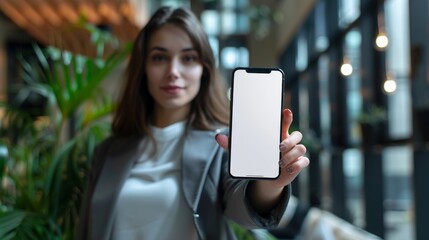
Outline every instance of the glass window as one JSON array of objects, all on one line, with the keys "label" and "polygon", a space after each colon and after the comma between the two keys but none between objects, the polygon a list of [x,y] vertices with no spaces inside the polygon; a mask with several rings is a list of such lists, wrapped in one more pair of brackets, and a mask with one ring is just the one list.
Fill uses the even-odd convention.
[{"label": "glass window", "polygon": [[[351,75],[345,77],[346,83],[345,83],[347,94],[346,96],[348,116],[352,119],[356,119],[358,115],[361,111],[362,102],[360,82],[360,76],[361,50],[361,33],[357,30],[352,30],[347,33],[345,39],[344,55],[347,60],[351,65],[353,67],[353,71]],[[349,141],[352,143],[357,143],[359,140],[359,126],[356,121],[346,121],[349,123],[348,128],[348,136],[350,136]]]},{"label": "glass window", "polygon": [[343,154],[344,160],[344,170],[346,190],[346,203],[347,207],[351,214],[352,217],[351,222],[356,225],[364,228],[365,220],[365,210],[363,204],[363,165],[363,157],[361,151],[358,149],[346,149]]},{"label": "glass window", "polygon": [[214,54],[214,57],[216,61],[216,65],[219,66],[219,42],[218,38],[213,36],[209,36],[209,42],[211,46],[212,50]]},{"label": "glass window", "polygon": [[231,10],[225,10],[221,13],[222,17],[222,33],[225,34],[232,34],[236,32],[237,30],[237,15],[235,11]]},{"label": "glass window", "polygon": [[319,107],[320,105],[321,134],[322,139],[321,139],[323,146],[329,146],[330,142],[331,122],[331,112],[330,101],[329,80],[330,76],[329,75],[330,64],[329,57],[326,53],[319,58],[318,63],[318,75],[320,90],[320,98]]},{"label": "glass window", "polygon": [[202,12],[201,17],[201,21],[204,28],[207,34],[215,35],[219,34],[220,31],[219,26],[220,20],[219,16],[218,11],[214,10],[206,10]]},{"label": "glass window", "polygon": [[249,4],[249,0],[222,0],[222,7],[226,9],[242,9],[246,8]]},{"label": "glass window", "polygon": [[[389,136],[394,139],[409,138],[412,134],[412,110],[410,80],[410,55],[409,48],[410,44],[409,15],[409,6],[408,0],[391,0],[385,2],[384,9],[385,14],[384,19],[385,22],[379,22],[380,27],[384,27],[389,40],[389,44],[386,50],[386,74],[391,75],[396,82],[397,90],[387,95],[388,113],[389,124],[388,131]],[[414,223],[408,216],[413,215],[412,186],[412,160],[413,158],[412,147],[408,146],[387,147],[383,152],[383,165],[385,180],[385,218],[386,229],[396,229],[386,231],[386,239],[393,239],[397,238],[406,239],[412,239],[414,236]]]},{"label": "glass window", "polygon": [[411,105],[410,84],[410,80],[408,75],[410,71],[409,32],[408,0],[390,0],[385,3],[385,9],[386,33],[389,39],[389,45],[386,51],[386,65],[387,73],[392,75],[392,77],[396,80],[397,90],[391,94],[388,95],[389,123],[389,135],[393,138],[406,138],[411,136],[412,132]]},{"label": "glass window", "polygon": [[241,15],[241,13],[237,15],[238,20],[237,25],[237,33],[244,34],[248,33],[250,28],[250,23],[248,15],[243,13]]},{"label": "glass window", "polygon": [[249,24],[250,26],[249,18],[247,14],[248,4],[248,0],[223,0],[221,1],[212,1],[217,3],[217,8],[212,12],[208,12],[207,16],[204,16],[207,28],[213,38],[217,38],[217,45],[219,60],[219,67],[224,74],[229,78],[228,71],[239,66],[249,66],[249,52],[246,46],[245,34],[249,33]]},{"label": "glass window", "polygon": [[344,28],[345,27],[346,27],[352,22],[358,18],[360,14],[360,0],[339,0],[339,9],[340,7],[339,16],[339,26]]},{"label": "glass window", "polygon": [[329,40],[327,36],[326,29],[326,11],[325,6],[327,5],[323,1],[316,5],[315,12],[315,20],[314,25],[315,23],[315,30],[314,28],[315,34],[315,49],[318,51],[322,51],[326,49],[329,45]]},{"label": "glass window", "polygon": [[249,4],[249,0],[236,0],[237,4],[237,7],[241,9],[247,8]]},{"label": "glass window", "polygon": [[303,32],[301,32],[298,38],[297,45],[297,51],[296,64],[295,64],[297,72],[298,71],[302,71],[306,69],[308,64],[308,46],[306,37]]},{"label": "glass window", "polygon": [[385,197],[384,204],[384,216],[386,228],[386,239],[413,239],[414,235],[413,230],[414,228],[412,218],[408,217],[413,215],[412,211],[413,207],[412,178],[412,165],[413,151],[410,146],[397,146],[385,148],[383,152],[383,165],[384,187],[384,193]]},{"label": "glass window", "polygon": [[226,9],[232,9],[236,8],[236,1],[234,0],[222,0],[222,7]]},{"label": "glass window", "polygon": [[222,51],[221,56],[222,64],[225,68],[230,69],[232,69],[239,66],[244,67],[248,66],[249,64],[249,54],[248,50],[244,47],[224,47]]},{"label": "glass window", "polygon": [[222,3],[221,13],[220,13],[222,17],[221,21],[222,31],[223,34],[235,34],[239,33],[240,34],[247,33],[249,30],[249,18],[247,13],[248,1],[246,0],[239,0],[231,1],[223,0]]}]

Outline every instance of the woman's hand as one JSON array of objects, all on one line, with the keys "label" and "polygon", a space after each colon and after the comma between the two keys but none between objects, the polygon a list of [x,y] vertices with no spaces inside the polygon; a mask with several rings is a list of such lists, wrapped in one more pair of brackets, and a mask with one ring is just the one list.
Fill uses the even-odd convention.
[{"label": "woman's hand", "polygon": [[[306,150],[305,146],[299,143],[302,139],[302,135],[299,131],[295,131],[289,134],[289,129],[293,119],[293,115],[290,109],[283,110],[282,135],[282,141],[279,146],[279,150],[281,153],[281,158],[279,162],[281,170],[279,178],[272,180],[259,180],[252,183],[250,193],[250,199],[253,206],[256,210],[262,214],[266,213],[270,210],[277,204],[283,190],[283,188],[291,183],[303,169],[309,165],[309,159],[305,156]],[[218,134],[215,139],[221,147],[228,150],[228,137],[224,135]]]},{"label": "woman's hand", "polygon": [[286,109],[283,111],[282,134],[282,141],[280,144],[279,148],[281,152],[281,159],[279,162],[281,169],[281,176],[272,183],[278,187],[283,187],[291,183],[303,169],[309,165],[309,159],[305,155],[306,151],[306,147],[299,142],[302,140],[302,135],[299,131],[295,131],[289,134],[289,130],[293,119],[293,115],[290,109]]},{"label": "woman's hand", "polygon": [[[293,115],[290,109],[283,110],[282,135],[282,141],[279,146],[279,149],[281,153],[281,160],[278,162],[281,168],[281,172],[280,177],[273,181],[267,181],[275,187],[281,188],[291,183],[303,169],[309,165],[309,159],[304,156],[306,150],[305,145],[299,144],[302,139],[302,135],[299,131],[295,131],[289,134],[289,129],[293,120]],[[228,150],[228,137],[225,135],[219,134],[216,136],[216,140],[221,147]]]}]

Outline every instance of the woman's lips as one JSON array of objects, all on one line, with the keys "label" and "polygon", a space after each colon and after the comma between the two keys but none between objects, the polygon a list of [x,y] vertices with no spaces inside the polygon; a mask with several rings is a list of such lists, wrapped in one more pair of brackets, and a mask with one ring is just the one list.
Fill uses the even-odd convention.
[{"label": "woman's lips", "polygon": [[175,94],[179,93],[183,88],[184,90],[184,87],[174,86],[165,86],[160,88],[165,92],[169,94]]}]

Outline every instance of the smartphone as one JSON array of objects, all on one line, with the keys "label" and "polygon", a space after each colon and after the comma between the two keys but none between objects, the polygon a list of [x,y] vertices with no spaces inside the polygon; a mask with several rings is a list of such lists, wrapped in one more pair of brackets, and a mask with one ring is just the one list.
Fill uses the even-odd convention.
[{"label": "smartphone", "polygon": [[281,141],[283,100],[285,80],[283,70],[276,68],[237,68],[233,70],[232,76],[230,97],[231,99],[231,106],[229,138],[229,172],[232,177],[239,178],[262,179],[275,179],[279,177],[280,173],[279,161],[281,156],[279,149],[279,145]]}]

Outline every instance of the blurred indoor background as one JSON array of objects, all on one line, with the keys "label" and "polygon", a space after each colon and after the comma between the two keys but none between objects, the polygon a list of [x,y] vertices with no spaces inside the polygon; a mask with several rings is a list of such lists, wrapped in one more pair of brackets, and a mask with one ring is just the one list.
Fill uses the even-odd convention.
[{"label": "blurred indoor background", "polygon": [[[90,43],[93,35],[84,25],[89,24],[99,30],[113,35],[116,39],[112,52],[132,41],[151,13],[160,6],[165,5],[189,7],[199,16],[208,35],[221,73],[229,84],[231,71],[236,67],[281,67],[286,75],[286,96],[285,105],[294,111],[294,127],[303,132],[311,161],[309,168],[294,182],[293,194],[302,202],[328,211],[343,219],[384,239],[391,240],[416,239],[420,240],[429,239],[429,189],[426,178],[429,168],[429,128],[425,125],[429,123],[429,74],[428,70],[429,22],[429,2],[425,0],[187,0],[0,0],[0,101],[6,104],[21,99],[15,107],[37,109],[33,116],[43,117],[46,103],[40,95],[32,93],[24,94],[18,90],[28,84],[22,76],[22,57],[33,51],[35,45],[42,47],[50,46],[76,54],[91,57],[97,56],[99,49]],[[125,66],[120,64],[103,83],[105,90],[115,96]],[[0,108],[0,118],[6,115],[6,109]],[[102,58],[108,54],[109,47],[105,46]],[[73,114],[68,124],[75,124]],[[7,181],[2,179],[4,188]]]}]

